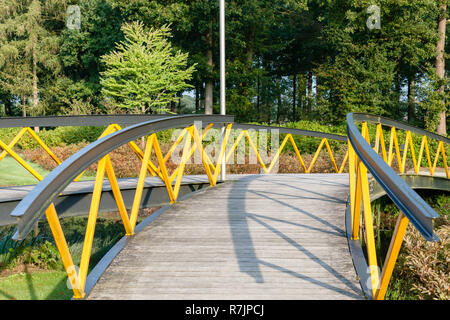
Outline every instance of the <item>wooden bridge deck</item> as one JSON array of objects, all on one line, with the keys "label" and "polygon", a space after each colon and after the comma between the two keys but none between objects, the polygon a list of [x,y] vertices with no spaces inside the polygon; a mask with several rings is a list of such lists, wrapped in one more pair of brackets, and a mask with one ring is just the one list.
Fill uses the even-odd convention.
[{"label": "wooden bridge deck", "polygon": [[348,176],[344,174],[289,174],[285,175],[259,175],[233,176],[226,183],[210,188],[172,206],[131,239],[106,270],[90,293],[89,299],[280,299],[363,299],[363,294],[354,269],[347,242],[344,217],[348,192]]}]

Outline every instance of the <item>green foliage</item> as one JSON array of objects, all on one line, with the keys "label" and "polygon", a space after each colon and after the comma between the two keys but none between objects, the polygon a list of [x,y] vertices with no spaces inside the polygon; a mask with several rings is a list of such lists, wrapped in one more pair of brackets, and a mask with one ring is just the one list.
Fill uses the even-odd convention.
[{"label": "green foliage", "polygon": [[152,28],[147,31],[141,22],[125,23],[122,28],[126,39],[118,44],[115,51],[102,57],[102,61],[106,64],[106,70],[102,74],[101,84],[103,87],[102,91],[106,98],[114,100],[114,105],[118,110],[136,113],[148,111],[166,111],[166,106],[169,102],[177,100],[175,93],[189,87],[186,82],[190,79],[195,69],[195,65],[186,68],[188,55],[180,52],[173,53],[172,44],[166,39],[171,36],[169,26],[164,26],[159,29]]},{"label": "green foliage", "polygon": [[[105,129],[105,127],[99,127],[88,126],[84,127],[59,127],[52,129],[43,129],[39,132],[39,136],[47,146],[52,147],[63,146],[67,144],[75,144],[83,142],[89,143],[98,139],[98,138]],[[25,134],[16,145],[18,148],[25,149],[33,149],[39,147],[39,144],[27,134]],[[0,128],[0,140],[6,143],[9,143],[19,131],[21,128]]]}]

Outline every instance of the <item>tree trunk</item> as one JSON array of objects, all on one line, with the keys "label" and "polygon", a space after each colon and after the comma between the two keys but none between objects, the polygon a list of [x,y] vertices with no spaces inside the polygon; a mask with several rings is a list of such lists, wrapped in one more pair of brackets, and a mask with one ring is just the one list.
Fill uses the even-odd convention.
[{"label": "tree trunk", "polygon": [[[445,75],[445,64],[444,51],[445,45],[446,23],[446,13],[447,5],[444,1],[441,8],[442,12],[439,18],[438,27],[438,31],[440,35],[440,39],[438,40],[437,47],[437,55],[435,65],[437,74],[440,79],[443,79]],[[443,101],[443,111],[439,115],[439,122],[437,128],[437,133],[441,135],[447,135],[446,124],[446,118],[445,101]],[[444,84],[438,90],[439,93],[444,94]]]},{"label": "tree trunk", "polygon": [[[38,105],[38,88],[37,84],[38,80],[37,75],[37,63],[36,46],[37,38],[36,40],[36,35],[34,35],[32,41],[32,49],[33,69],[32,68],[33,76],[33,114],[37,116],[38,109],[37,111]],[[37,134],[40,130],[38,129],[40,128],[35,126],[34,130]]]},{"label": "tree trunk", "polygon": [[408,80],[408,123],[412,123],[414,119],[415,113],[415,82],[414,75],[412,75]]},{"label": "tree trunk", "polygon": [[276,80],[277,90],[277,109],[276,122],[279,123],[280,121],[280,120],[282,105],[281,91],[280,84],[280,79],[278,76]]},{"label": "tree trunk", "polygon": [[195,90],[195,113],[197,114],[199,110],[199,102],[200,96],[199,87],[197,83]]},{"label": "tree trunk", "polygon": [[26,97],[24,96],[22,96],[22,116],[25,117],[27,116],[26,107]]},{"label": "tree trunk", "polygon": [[309,71],[307,77],[308,77],[307,80],[308,98],[308,115],[310,115],[312,111],[312,71]]},{"label": "tree trunk", "polygon": [[257,109],[258,119],[260,115],[261,114],[260,103],[260,85],[261,87],[260,78],[259,70],[258,68],[257,81],[257,99],[256,103]]},{"label": "tree trunk", "polygon": [[294,122],[297,121],[297,110],[296,101],[297,91],[296,93],[297,85],[297,74],[294,74],[293,77],[293,102],[292,106],[293,110],[293,120]]},{"label": "tree trunk", "polygon": [[210,27],[208,34],[206,35],[207,43],[208,47],[206,55],[208,67],[210,72],[210,74],[207,81],[206,80],[205,91],[205,114],[212,114],[213,112],[213,107],[212,109],[213,103],[213,79],[211,79],[214,65],[213,64],[213,36],[212,21]]}]

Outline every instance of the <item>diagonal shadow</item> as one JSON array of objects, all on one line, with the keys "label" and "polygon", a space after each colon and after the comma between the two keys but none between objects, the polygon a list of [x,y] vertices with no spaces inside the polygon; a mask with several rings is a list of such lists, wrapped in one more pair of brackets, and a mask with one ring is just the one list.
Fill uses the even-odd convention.
[{"label": "diagonal shadow", "polygon": [[347,202],[339,198],[328,195],[310,190],[298,187],[299,186],[293,186],[289,184],[284,184],[274,181],[271,183],[280,185],[284,187],[288,187],[294,189],[305,192],[320,196],[326,198],[334,200],[334,202],[341,203],[345,203]]},{"label": "diagonal shadow", "polygon": [[256,214],[248,213],[248,216],[252,216],[274,221],[284,223],[291,225],[309,229],[312,230],[330,234],[333,235],[341,237],[345,237],[345,234],[343,234],[339,232],[335,232],[327,230],[320,228],[310,226],[303,224],[296,223],[281,219],[279,219],[262,215]]},{"label": "diagonal shadow", "polygon": [[[264,189],[264,194],[268,195],[281,196],[288,199],[299,199],[312,200],[330,202],[339,203],[343,203],[342,200],[338,202],[327,199],[314,197],[300,196],[289,194],[273,192],[274,191],[265,191]],[[254,192],[258,192],[260,191],[252,190]]]},{"label": "diagonal shadow", "polygon": [[338,292],[349,297],[357,299],[361,299],[361,295],[346,291],[341,288],[336,287],[318,280],[296,272],[277,265],[272,264],[268,262],[259,259],[259,263],[266,266],[271,268],[282,272],[297,278],[305,280],[318,285],[325,288]]},{"label": "diagonal shadow", "polygon": [[338,227],[321,218],[314,215],[304,210],[298,208],[283,201],[279,200],[269,197],[262,193],[255,191],[250,191],[252,190],[248,191],[251,192],[265,198],[276,202],[284,206],[288,207],[292,209],[308,216],[331,228],[343,235],[345,235],[345,231]]},{"label": "diagonal shadow", "polygon": [[25,274],[26,280],[30,295],[31,300],[36,300],[38,299],[32,280],[32,274],[29,272],[28,267],[25,263],[24,267],[25,269]]},{"label": "diagonal shadow", "polygon": [[357,294],[360,294],[360,290],[350,281],[347,279],[336,270],[326,263],[320,259],[315,255],[311,252],[298,243],[275,228],[255,217],[250,215],[249,218],[260,224],[265,227],[272,232],[280,237],[300,251],[302,252],[315,261],[337,279],[347,286],[350,289]]},{"label": "diagonal shadow", "polygon": [[[245,203],[246,199],[241,195],[246,193],[246,188],[249,187],[245,184],[239,184],[244,187],[244,189],[231,187],[227,202],[228,222],[231,233],[235,255],[241,272],[246,273],[255,279],[256,283],[262,283],[264,282],[257,257],[255,251],[248,224],[247,218],[247,214],[244,210],[240,211],[235,211],[235,208],[245,208]],[[255,176],[249,176],[240,180],[251,181],[258,178]],[[242,245],[249,250],[241,250]],[[247,266],[250,262],[251,268],[243,267]],[[236,219],[242,222],[232,221]],[[250,269],[254,271],[248,271],[247,269]]]}]

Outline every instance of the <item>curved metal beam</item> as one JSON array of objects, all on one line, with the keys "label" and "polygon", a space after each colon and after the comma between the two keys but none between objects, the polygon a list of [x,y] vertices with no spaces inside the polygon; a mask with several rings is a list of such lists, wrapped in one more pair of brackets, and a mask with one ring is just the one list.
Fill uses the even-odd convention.
[{"label": "curved metal beam", "polygon": [[192,125],[194,122],[199,121],[207,123],[231,123],[235,120],[233,116],[208,115],[189,115],[183,116],[169,117],[145,122],[134,125],[106,136],[90,144],[73,155],[56,168],[50,173],[29,193],[24,198],[12,212],[10,215],[19,219],[16,232],[12,239],[19,240],[24,239],[57,196],[63,191],[66,186],[93,163],[120,146],[138,138],[175,127]]},{"label": "curved metal beam", "polygon": [[277,129],[281,133],[298,135],[316,137],[320,138],[324,138],[341,141],[347,141],[347,137],[345,136],[334,134],[315,131],[305,130],[293,128],[281,127],[261,125],[247,124],[234,124],[232,129],[242,129],[246,130],[251,129],[262,130],[260,129],[266,130],[270,130]]},{"label": "curved metal beam", "polygon": [[49,116],[27,117],[0,117],[0,128],[27,127],[47,127],[70,126],[106,126],[110,124],[117,124],[127,126],[147,121],[158,119],[166,118],[170,116],[173,117],[174,115],[157,114],[155,115],[90,115],[68,116]]},{"label": "curved metal beam", "polygon": [[[426,239],[430,241],[438,241],[439,239],[433,231],[432,220],[440,216],[401,178],[397,174],[371,147],[362,136],[355,124],[355,120],[362,121],[374,121],[371,119],[379,119],[382,117],[371,116],[364,114],[356,114],[350,113],[346,115],[347,125],[347,135],[349,140],[357,155],[392,200],[406,216],[409,220]],[[390,120],[395,127],[400,127],[397,122]]]},{"label": "curved metal beam", "polygon": [[415,127],[408,124],[404,122],[393,120],[385,117],[379,116],[363,113],[353,113],[353,120],[359,122],[364,122],[379,123],[386,126],[393,127],[426,136],[433,139],[449,144],[450,143],[450,139],[444,136],[433,133],[420,128]]}]

